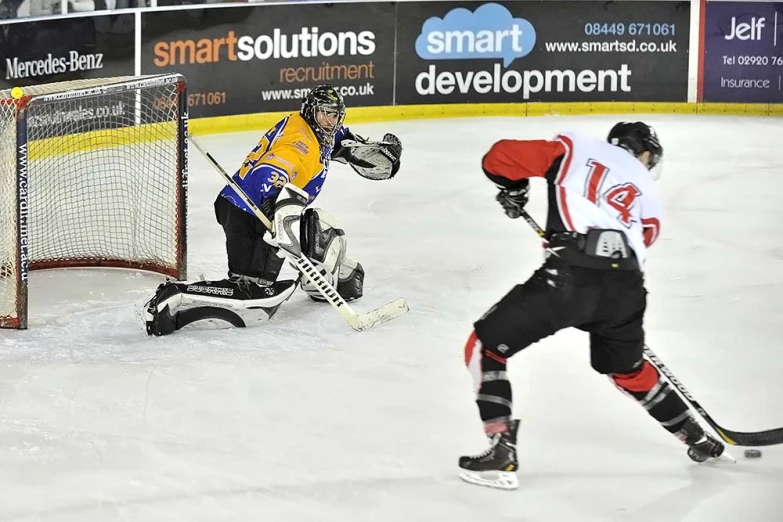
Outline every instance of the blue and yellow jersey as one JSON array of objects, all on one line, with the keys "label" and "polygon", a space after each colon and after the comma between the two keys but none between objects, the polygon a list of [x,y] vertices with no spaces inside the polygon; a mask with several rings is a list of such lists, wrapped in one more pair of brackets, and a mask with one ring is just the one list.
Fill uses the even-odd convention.
[{"label": "blue and yellow jersey", "polygon": [[[341,127],[336,134],[334,142],[330,147],[321,147],[314,132],[299,113],[293,113],[279,122],[266,133],[247,157],[233,177],[234,181],[240,186],[254,204],[260,209],[265,201],[275,199],[283,186],[289,182],[307,192],[312,203],[319,193],[326,178],[331,154],[335,146],[340,143],[348,131],[347,127]],[[228,184],[219,194],[235,205],[252,214],[253,213]]]}]

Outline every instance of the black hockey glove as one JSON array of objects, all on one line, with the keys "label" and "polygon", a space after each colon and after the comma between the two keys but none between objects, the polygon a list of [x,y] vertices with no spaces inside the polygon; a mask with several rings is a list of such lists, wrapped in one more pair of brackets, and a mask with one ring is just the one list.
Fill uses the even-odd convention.
[{"label": "black hockey glove", "polygon": [[519,218],[523,209],[528,202],[529,198],[529,181],[525,179],[522,186],[514,188],[502,188],[496,197],[496,199],[504,209],[507,216],[513,219]]}]

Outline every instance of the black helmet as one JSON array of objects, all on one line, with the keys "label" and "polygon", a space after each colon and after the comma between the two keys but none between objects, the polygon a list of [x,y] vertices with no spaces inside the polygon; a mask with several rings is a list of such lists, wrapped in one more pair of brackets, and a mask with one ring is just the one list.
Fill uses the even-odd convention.
[{"label": "black helmet", "polygon": [[[339,129],[345,117],[346,111],[346,107],[342,95],[331,85],[326,84],[317,86],[310,91],[304,99],[301,108],[300,113],[303,118],[310,126],[316,135],[320,143],[325,146],[330,146],[336,133]],[[318,112],[337,115],[336,123],[332,126],[319,124],[317,117]]]},{"label": "black helmet", "polygon": [[654,129],[650,126],[642,122],[619,122],[610,130],[607,140],[610,144],[622,147],[638,158],[644,152],[649,152],[650,154],[648,169],[653,170],[663,158],[663,148]]}]

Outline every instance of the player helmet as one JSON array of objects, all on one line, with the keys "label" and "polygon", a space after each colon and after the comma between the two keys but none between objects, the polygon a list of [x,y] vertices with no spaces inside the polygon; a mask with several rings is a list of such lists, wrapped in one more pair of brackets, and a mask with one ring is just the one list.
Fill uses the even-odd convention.
[{"label": "player helmet", "polygon": [[658,179],[662,165],[663,153],[663,148],[658,138],[656,131],[650,126],[642,122],[619,122],[610,130],[607,140],[610,144],[622,147],[632,154],[637,158],[645,152],[649,152],[650,156],[647,168],[653,172],[654,179]]},{"label": "player helmet", "polygon": [[303,118],[310,126],[321,144],[325,146],[330,146],[345,117],[346,107],[342,95],[331,85],[325,84],[313,88],[304,99],[301,108],[300,113]]}]

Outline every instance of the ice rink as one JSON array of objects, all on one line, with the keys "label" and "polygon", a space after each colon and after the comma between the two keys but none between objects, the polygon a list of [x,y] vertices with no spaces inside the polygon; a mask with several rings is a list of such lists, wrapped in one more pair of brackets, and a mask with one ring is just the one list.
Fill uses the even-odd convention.
[{"label": "ice rink", "polygon": [[[566,330],[533,346],[509,361],[517,416],[521,417],[519,490],[509,492],[471,486],[458,479],[457,457],[486,449],[462,351],[473,321],[516,283],[525,280],[543,259],[539,240],[522,219],[509,220],[494,200],[495,188],[480,172],[480,157],[500,138],[548,138],[566,129],[604,136],[618,119],[642,119],[656,126],[665,148],[665,165],[659,187],[665,204],[661,233],[648,261],[648,343],[721,425],[733,430],[752,431],[783,426],[783,305],[783,177],[782,120],[770,118],[653,115],[459,119],[350,125],[353,131],[374,139],[394,131],[405,145],[401,172],[390,182],[365,181],[344,165],[335,163],[317,203],[337,217],[347,234],[350,254],[366,267],[365,297],[354,306],[363,312],[399,296],[408,299],[411,312],[369,332],[354,333],[332,309],[297,292],[271,321],[250,328],[179,332],[164,338],[147,338],[136,322],[133,305],[150,296],[163,276],[120,270],[50,270],[31,274],[29,331],[0,331],[0,520],[61,522],[160,521],[367,522],[599,521],[774,522],[783,519],[783,448],[768,447],[762,460],[744,460],[741,447],[728,448],[739,462],[697,465],[685,456],[685,448],[589,365],[586,333]],[[212,203],[223,183],[194,148],[190,149],[189,278],[220,279],[226,271],[222,231],[215,222]],[[261,132],[203,137],[203,141],[229,172],[236,169]],[[546,204],[543,181],[535,181],[529,211],[543,223]]]}]

